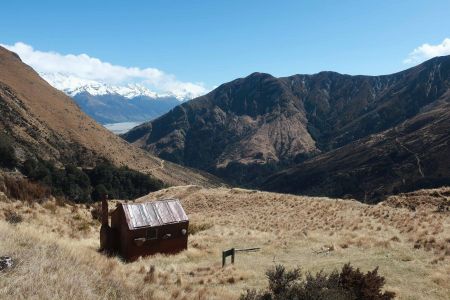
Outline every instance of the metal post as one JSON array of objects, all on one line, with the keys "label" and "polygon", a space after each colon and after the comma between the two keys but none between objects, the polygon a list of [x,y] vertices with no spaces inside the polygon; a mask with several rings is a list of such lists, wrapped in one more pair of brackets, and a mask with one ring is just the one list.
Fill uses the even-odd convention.
[{"label": "metal post", "polygon": [[226,251],[223,251],[222,254],[222,269],[225,265],[226,257]]},{"label": "metal post", "polygon": [[232,248],[231,261],[232,264],[234,264],[235,256],[235,248]]},{"label": "metal post", "polygon": [[226,262],[226,257],[231,256],[231,263],[234,264],[235,258],[235,248],[231,248],[231,249],[223,251],[222,254],[222,267],[224,267]]}]

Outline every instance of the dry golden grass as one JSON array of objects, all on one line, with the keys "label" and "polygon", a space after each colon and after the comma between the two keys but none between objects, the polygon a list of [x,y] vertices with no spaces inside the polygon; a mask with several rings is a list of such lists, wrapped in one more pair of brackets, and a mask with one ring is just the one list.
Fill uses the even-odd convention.
[{"label": "dry golden grass", "polygon": [[[0,203],[0,255],[9,255],[20,261],[16,268],[0,275],[0,298],[31,298],[112,299],[116,298],[139,299],[236,299],[246,288],[258,288],[267,284],[263,272],[277,262],[289,267],[300,266],[305,270],[315,271],[339,268],[345,263],[350,262],[366,271],[379,265],[381,273],[387,280],[386,289],[395,291],[400,299],[447,299],[450,292],[450,214],[438,212],[430,205],[417,205],[415,211],[393,205],[397,198],[391,198],[383,204],[369,206],[353,201],[303,197],[236,189],[207,189],[194,186],[172,187],[136,200],[143,201],[169,197],[179,197],[193,224],[202,229],[189,237],[189,249],[175,256],[155,255],[127,265],[116,258],[108,258],[97,252],[99,223],[91,217],[91,208],[83,205],[56,205],[55,201],[40,204],[6,201]],[[236,253],[236,265],[221,269],[221,251],[232,247],[261,247],[261,251],[252,253]],[[3,215],[6,210],[14,210],[23,217],[23,222],[13,225],[4,221]],[[424,202],[434,191],[421,191]],[[446,189],[441,189],[441,194],[446,197]],[[409,195],[402,195],[403,199],[407,201]]]}]

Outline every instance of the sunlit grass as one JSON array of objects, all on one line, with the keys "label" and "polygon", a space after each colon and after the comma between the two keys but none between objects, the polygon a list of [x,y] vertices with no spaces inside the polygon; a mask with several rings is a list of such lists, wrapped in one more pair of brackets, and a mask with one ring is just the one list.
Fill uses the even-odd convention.
[{"label": "sunlit grass", "polygon": [[[0,203],[0,255],[10,255],[19,262],[14,269],[0,275],[0,298],[14,299],[35,297],[41,298],[102,299],[126,298],[131,299],[236,299],[246,288],[262,288],[266,283],[264,272],[278,262],[289,267],[300,266],[306,271],[333,270],[348,262],[366,272],[379,265],[379,273],[387,279],[386,289],[396,292],[400,299],[445,299],[450,292],[450,263],[450,214],[435,212],[435,207],[420,204],[417,197],[425,203],[430,192],[424,192],[419,196],[408,196],[393,198],[382,204],[370,206],[353,201],[302,197],[235,189],[205,189],[194,186],[169,188],[149,195],[138,201],[170,197],[180,198],[196,232],[189,236],[189,249],[175,256],[158,255],[142,259],[127,265],[117,258],[108,258],[98,252],[99,221],[93,219],[91,212],[93,208],[82,205],[57,204],[53,201],[36,204],[7,200]],[[237,252],[235,265],[221,269],[221,250],[232,248],[261,247],[261,251],[249,253]],[[13,211],[23,217],[21,222],[13,225],[3,220],[6,211]],[[397,204],[403,201],[415,202],[415,211]]]}]

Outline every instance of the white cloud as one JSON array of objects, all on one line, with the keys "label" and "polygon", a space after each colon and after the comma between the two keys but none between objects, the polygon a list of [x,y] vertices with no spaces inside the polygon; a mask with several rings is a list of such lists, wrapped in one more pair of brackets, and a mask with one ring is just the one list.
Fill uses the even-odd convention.
[{"label": "white cloud", "polygon": [[13,45],[0,45],[18,54],[23,61],[40,73],[61,73],[78,77],[84,79],[93,80],[107,84],[113,84],[118,85],[132,83],[139,83],[157,90],[158,92],[169,93],[182,97],[192,98],[206,93],[207,91],[202,83],[198,83],[184,82],[177,80],[175,76],[164,72],[155,68],[148,68],[126,67],[112,64],[90,56],[86,54],[62,54],[55,52],[45,52],[36,50],[31,46],[21,42],[18,42]]},{"label": "white cloud", "polygon": [[406,64],[410,64],[419,63],[426,60],[437,56],[450,55],[450,38],[445,38],[441,44],[433,45],[426,43],[420,46],[413,50],[403,62]]}]

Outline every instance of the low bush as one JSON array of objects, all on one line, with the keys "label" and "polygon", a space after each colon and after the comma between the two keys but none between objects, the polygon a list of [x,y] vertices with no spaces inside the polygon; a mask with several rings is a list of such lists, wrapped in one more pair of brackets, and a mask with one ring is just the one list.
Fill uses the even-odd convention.
[{"label": "low bush", "polygon": [[13,199],[25,201],[32,201],[41,202],[46,199],[50,196],[50,191],[47,187],[43,185],[38,183],[34,183],[25,178],[16,177],[8,176],[3,177],[3,182],[2,189],[6,189],[2,192],[4,192],[8,198]]},{"label": "low bush", "polygon": [[102,210],[101,203],[98,203],[93,205],[91,210],[90,211],[92,218],[93,219],[98,221],[101,222],[102,218]]},{"label": "low bush", "polygon": [[4,134],[0,134],[0,167],[11,169],[17,166],[18,161],[17,160],[15,153],[14,147],[12,146],[12,142],[10,138]]},{"label": "low bush", "polygon": [[339,273],[337,270],[327,274],[322,271],[314,275],[309,273],[303,276],[299,268],[290,271],[286,270],[284,266],[278,265],[272,269],[268,270],[266,274],[269,282],[268,288],[260,291],[253,290],[249,290],[239,298],[242,300],[287,300],[291,299],[304,300],[328,299],[339,300],[354,300],[358,299],[371,300],[389,300],[395,297],[395,293],[387,291],[381,292],[386,280],[378,274],[378,268],[364,274],[358,268],[354,269],[350,264],[345,264]]},{"label": "low bush", "polygon": [[43,208],[45,208],[45,209],[50,211],[53,215],[54,214],[57,212],[57,206],[55,202],[51,201],[48,201],[43,204]]},{"label": "low bush", "polygon": [[5,219],[8,223],[13,224],[17,224],[22,222],[23,221],[23,217],[19,214],[17,212],[10,210],[6,210],[4,214],[5,215]]}]

